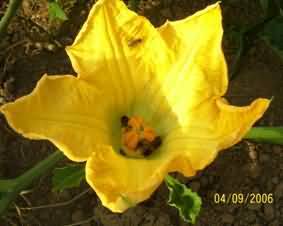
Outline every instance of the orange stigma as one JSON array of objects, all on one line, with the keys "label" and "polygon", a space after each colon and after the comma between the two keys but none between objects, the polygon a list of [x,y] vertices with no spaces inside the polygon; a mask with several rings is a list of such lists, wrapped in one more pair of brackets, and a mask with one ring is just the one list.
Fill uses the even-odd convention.
[{"label": "orange stigma", "polygon": [[130,153],[130,154],[146,156],[150,154],[157,148],[161,145],[161,139],[160,137],[156,135],[154,129],[145,124],[144,120],[141,117],[137,116],[133,116],[129,118],[127,116],[123,116],[121,119],[122,129],[122,136],[123,154],[131,152]]}]

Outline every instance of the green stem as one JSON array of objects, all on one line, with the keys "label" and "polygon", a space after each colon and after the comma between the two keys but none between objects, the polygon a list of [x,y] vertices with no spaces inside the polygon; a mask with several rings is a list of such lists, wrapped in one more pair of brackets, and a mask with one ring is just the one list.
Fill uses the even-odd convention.
[{"label": "green stem", "polygon": [[0,39],[3,36],[6,30],[9,23],[12,18],[16,13],[17,10],[21,4],[22,0],[10,0],[9,3],[7,10],[6,10],[4,15],[1,19],[0,24]]},{"label": "green stem", "polygon": [[[34,180],[38,178],[45,173],[50,169],[59,161],[63,159],[64,157],[63,153],[59,151],[56,151],[56,152],[52,154],[45,159],[40,162],[32,168],[27,171],[22,175],[17,178],[9,180],[0,180],[0,216],[2,215],[10,204],[17,196],[20,192],[28,187]],[[2,197],[1,199],[1,192],[3,192]],[[5,188],[8,190],[4,190]],[[3,190],[2,187],[1,186],[3,186]]]},{"label": "green stem", "polygon": [[258,142],[262,142],[276,144],[283,145],[283,127],[254,127],[245,135],[245,139],[248,139],[253,140]]},{"label": "green stem", "polygon": [[11,192],[12,187],[15,185],[15,180],[11,179],[6,179],[8,180],[0,180],[0,193],[3,192]]}]

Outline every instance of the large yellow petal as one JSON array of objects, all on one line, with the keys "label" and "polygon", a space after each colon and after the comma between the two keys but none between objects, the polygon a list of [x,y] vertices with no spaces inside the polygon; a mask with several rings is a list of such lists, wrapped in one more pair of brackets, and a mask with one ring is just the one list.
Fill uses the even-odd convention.
[{"label": "large yellow petal", "polygon": [[[221,44],[223,32],[221,10],[218,2],[186,19],[174,22],[168,22],[157,30],[160,34],[159,43],[165,43],[165,48],[159,50],[168,54],[167,61],[156,66],[165,70],[161,71],[157,71],[144,88],[147,91],[139,93],[134,110],[134,113],[150,118],[150,122],[163,129],[165,126],[169,130],[178,125],[186,125],[189,120],[189,113],[205,102],[213,101],[226,93],[228,82],[227,67],[223,53]],[[149,59],[153,62],[155,62],[154,52],[151,50]],[[148,115],[143,112],[150,112]],[[144,62],[148,64],[150,61]]]},{"label": "large yellow petal", "polygon": [[227,68],[221,45],[223,32],[221,10],[218,2],[208,7],[185,19],[174,22],[167,22],[158,29],[163,39],[167,44],[168,48],[174,51],[175,55],[175,61],[167,75],[162,78],[162,86],[165,94],[170,105],[174,111],[178,116],[181,123],[185,123],[188,111],[195,108],[200,104],[210,99],[222,96],[226,91],[228,83],[227,76]]},{"label": "large yellow petal", "polygon": [[99,0],[92,9],[87,20],[76,38],[72,46],[67,47],[67,52],[70,57],[72,64],[80,79],[83,79],[93,83],[98,88],[107,92],[114,103],[117,105],[116,110],[122,112],[128,112],[135,107],[131,105],[135,102],[136,96],[141,94],[145,89],[146,84],[158,74],[163,74],[168,70],[170,58],[170,54],[164,42],[155,28],[150,23],[147,19],[129,10],[123,2],[119,0]]},{"label": "large yellow petal", "polygon": [[191,117],[187,125],[178,126],[166,135],[162,144],[162,149],[163,155],[174,156],[174,160],[169,163],[167,170],[170,172],[176,171],[181,173],[186,176],[193,176],[198,170],[202,170],[212,162],[220,151],[230,147],[240,141],[252,126],[264,113],[270,104],[270,100],[259,98],[252,103],[251,105],[243,107],[230,106],[225,99],[216,99],[210,102],[206,102],[191,112]]},{"label": "large yellow petal", "polygon": [[[155,52],[150,50],[146,59],[152,59],[149,61],[145,61],[145,65],[155,66],[164,70],[151,71],[154,75],[146,84],[144,88],[145,92],[140,92],[137,97],[133,112],[149,118],[152,123],[157,124],[162,119],[161,125],[156,126],[171,129],[173,123],[181,125],[187,124],[189,119],[189,112],[193,110],[205,102],[213,101],[225,94],[228,83],[227,68],[221,45],[223,32],[222,25],[222,17],[219,2],[183,20],[174,22],[168,22],[158,29],[160,36],[158,39],[163,48],[160,48],[160,52],[167,56],[163,62],[157,60],[158,66],[149,62],[155,62]],[[153,51],[155,46],[151,45]],[[164,113],[169,111],[169,115]],[[147,115],[143,112],[148,112]]]},{"label": "large yellow petal", "polygon": [[171,171],[175,169],[178,164],[178,168],[182,166],[186,171],[191,172],[190,165],[185,163],[183,159],[179,157],[173,152],[170,153],[161,151],[150,157],[146,159],[140,159],[126,158],[120,155],[109,146],[99,146],[93,153],[90,159],[88,159],[86,166],[86,177],[87,181],[96,192],[102,202],[102,204],[114,212],[122,212],[140,202],[149,198],[150,196],[160,184],[163,180],[168,171]]},{"label": "large yellow petal", "polygon": [[262,117],[262,116],[269,106],[270,100],[262,98],[259,98],[254,101],[248,106],[243,107],[239,107],[231,105],[229,105],[227,101],[223,99],[218,100],[216,104],[219,110],[219,114],[218,119],[216,123],[215,128],[217,132],[219,140],[218,145],[218,149],[222,150],[230,147],[240,141],[258,119]]},{"label": "large yellow petal", "polygon": [[[163,39],[169,48],[175,51],[176,55],[176,62],[172,67],[170,72],[162,80],[168,103],[172,107],[172,111],[177,115],[178,123],[181,129],[176,125],[176,129],[182,132],[174,132],[172,136],[180,140],[184,140],[183,147],[188,153],[192,168],[197,170],[203,168],[212,161],[218,151],[231,146],[240,140],[251,127],[262,115],[266,110],[270,102],[265,99],[258,99],[248,107],[237,107],[226,104],[221,97],[225,94],[228,84],[227,67],[222,49],[222,38],[223,32],[221,11],[219,2],[204,9],[185,19],[173,22],[168,21],[158,29]],[[211,148],[203,148],[196,143],[212,146]],[[207,145],[207,142],[213,142],[213,144]]]},{"label": "large yellow petal", "polygon": [[195,173],[196,171],[204,168],[214,160],[219,151],[230,147],[240,141],[252,126],[263,114],[269,106],[269,100],[260,98],[254,101],[251,105],[243,107],[238,107],[227,104],[226,100],[222,99],[216,100],[210,104],[206,103],[198,107],[198,108],[191,112],[191,117],[187,125],[171,131],[166,138],[165,143],[163,143],[163,148],[175,152],[179,152],[183,153],[183,156],[188,159],[188,163],[192,171],[185,170],[177,166],[176,170],[183,173],[185,175],[190,175]]},{"label": "large yellow petal", "polygon": [[102,98],[100,92],[94,87],[85,82],[80,80],[73,76],[43,76],[31,94],[18,99],[14,102],[3,105],[0,110],[6,117],[8,122],[12,128],[27,138],[36,139],[48,139],[53,143],[72,160],[77,161],[84,161],[90,156],[96,144],[111,144],[113,131],[111,131],[111,113],[108,109],[107,98]]}]

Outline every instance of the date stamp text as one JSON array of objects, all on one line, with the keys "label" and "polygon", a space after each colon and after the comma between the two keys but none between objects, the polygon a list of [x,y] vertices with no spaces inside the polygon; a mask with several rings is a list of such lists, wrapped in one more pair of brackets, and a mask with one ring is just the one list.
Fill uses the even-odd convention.
[{"label": "date stamp text", "polygon": [[216,204],[271,204],[274,202],[274,198],[272,193],[245,193],[247,194],[241,193],[226,193],[228,194],[222,193],[215,193],[213,196],[213,202]]}]

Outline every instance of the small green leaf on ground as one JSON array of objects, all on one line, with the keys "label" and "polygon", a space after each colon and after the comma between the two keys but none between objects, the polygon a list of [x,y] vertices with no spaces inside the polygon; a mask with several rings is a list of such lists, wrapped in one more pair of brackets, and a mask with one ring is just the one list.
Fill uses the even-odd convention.
[{"label": "small green leaf on ground", "polygon": [[168,175],[167,175],[165,179],[166,184],[169,190],[169,197],[168,204],[178,209],[179,213],[183,220],[190,223],[195,224],[197,216],[199,215],[201,207],[202,202],[201,199],[197,193],[193,192],[183,184],[181,183],[176,179]]},{"label": "small green leaf on ground", "polygon": [[248,139],[256,141],[270,143],[275,144],[279,144],[283,145],[283,127],[253,127],[245,136],[246,139]]},{"label": "small green leaf on ground", "polygon": [[65,189],[69,188],[78,187],[83,179],[85,178],[85,169],[83,165],[69,165],[62,168],[58,168],[54,169],[53,174],[52,182],[54,191],[62,191]]},{"label": "small green leaf on ground", "polygon": [[56,19],[62,20],[64,21],[68,19],[64,11],[61,7],[57,1],[57,0],[53,1],[48,1],[48,10],[49,16],[51,20]]},{"label": "small green leaf on ground", "polygon": [[283,61],[283,28],[283,16],[280,16],[273,19],[265,25],[262,35],[263,40],[276,52]]}]

